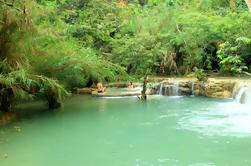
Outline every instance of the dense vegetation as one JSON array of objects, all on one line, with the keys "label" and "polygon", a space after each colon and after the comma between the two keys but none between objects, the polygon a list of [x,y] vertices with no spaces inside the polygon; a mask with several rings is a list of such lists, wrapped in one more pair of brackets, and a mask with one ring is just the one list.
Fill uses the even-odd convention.
[{"label": "dense vegetation", "polygon": [[185,75],[194,72],[202,75],[215,73],[223,75],[234,75],[249,74],[251,70],[251,17],[244,0],[210,0],[119,0],[73,0],[0,0],[0,95],[0,110],[8,112],[11,108],[11,102],[41,97],[47,99],[50,107],[54,108],[60,105],[60,100],[75,88],[89,86],[98,81],[114,81],[131,79],[127,76],[141,76],[146,74],[157,75]]}]

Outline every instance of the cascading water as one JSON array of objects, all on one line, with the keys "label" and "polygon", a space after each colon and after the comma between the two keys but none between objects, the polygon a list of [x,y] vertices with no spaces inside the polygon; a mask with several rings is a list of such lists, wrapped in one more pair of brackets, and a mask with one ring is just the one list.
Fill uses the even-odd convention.
[{"label": "cascading water", "polygon": [[172,83],[168,85],[165,86],[163,82],[159,84],[159,86],[158,93],[156,94],[160,95],[175,96],[179,96],[179,84],[178,82],[174,83]]},{"label": "cascading water", "polygon": [[179,94],[179,83],[177,82],[173,84],[171,88],[171,95],[174,96],[178,96]]},{"label": "cascading water", "polygon": [[195,83],[196,82],[192,82],[191,87],[191,94],[194,95]]},{"label": "cascading water", "polygon": [[171,96],[184,96],[195,95],[196,93],[196,82],[194,81],[189,82],[181,81],[171,81],[169,82],[161,82],[157,85],[156,89],[157,88],[156,94],[160,95]]},{"label": "cascading water", "polygon": [[160,83],[159,91],[159,95],[163,95],[163,83]]},{"label": "cascading water", "polygon": [[178,82],[174,82],[176,83],[172,83],[174,84],[170,86],[169,89],[168,95],[171,96],[179,96],[179,83]]},{"label": "cascading water", "polygon": [[246,86],[244,86],[240,88],[235,97],[235,99],[238,103],[245,104],[251,104],[251,88]]}]

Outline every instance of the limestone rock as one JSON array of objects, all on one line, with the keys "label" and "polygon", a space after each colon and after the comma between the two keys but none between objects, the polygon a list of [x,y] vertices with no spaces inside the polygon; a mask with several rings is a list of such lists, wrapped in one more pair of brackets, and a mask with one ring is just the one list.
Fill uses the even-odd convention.
[{"label": "limestone rock", "polygon": [[91,93],[97,89],[94,88],[79,88],[81,89],[77,89],[77,94],[93,94]]},{"label": "limestone rock", "polygon": [[206,82],[199,82],[197,87],[199,92],[195,92],[200,94],[199,95],[210,97],[219,98],[228,98],[232,97],[232,92],[234,88],[235,84],[235,82],[227,80],[222,80],[210,79]]}]

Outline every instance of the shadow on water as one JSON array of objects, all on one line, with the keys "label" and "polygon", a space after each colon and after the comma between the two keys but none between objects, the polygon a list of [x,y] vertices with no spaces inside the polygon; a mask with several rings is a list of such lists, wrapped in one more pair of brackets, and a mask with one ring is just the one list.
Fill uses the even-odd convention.
[{"label": "shadow on water", "polygon": [[0,127],[1,125],[3,126],[23,121],[30,119],[33,119],[40,118],[49,114],[51,114],[61,109],[49,110],[48,107],[47,102],[41,100],[37,100],[35,101],[31,101],[18,104],[14,106],[13,111],[5,114],[0,114]]}]

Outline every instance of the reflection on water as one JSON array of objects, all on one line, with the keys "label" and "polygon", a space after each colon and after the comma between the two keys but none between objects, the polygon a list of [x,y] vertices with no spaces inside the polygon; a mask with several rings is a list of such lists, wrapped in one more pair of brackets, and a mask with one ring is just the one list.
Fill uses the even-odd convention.
[{"label": "reflection on water", "polygon": [[102,100],[98,103],[100,103],[99,106],[99,111],[103,112],[107,110],[107,101],[106,100]]}]

